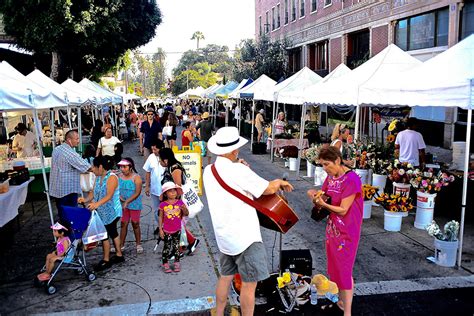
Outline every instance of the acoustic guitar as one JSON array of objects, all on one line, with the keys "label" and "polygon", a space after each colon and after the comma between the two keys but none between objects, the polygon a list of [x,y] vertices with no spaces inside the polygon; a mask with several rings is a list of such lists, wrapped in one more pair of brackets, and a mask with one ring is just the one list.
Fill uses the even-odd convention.
[{"label": "acoustic guitar", "polygon": [[298,222],[299,218],[294,211],[282,197],[277,194],[267,195],[262,195],[259,199],[253,200],[236,190],[226,184],[219,175],[214,165],[212,165],[211,169],[214,176],[220,185],[227,191],[244,202],[256,209],[259,220],[262,227],[282,233],[285,233]]}]

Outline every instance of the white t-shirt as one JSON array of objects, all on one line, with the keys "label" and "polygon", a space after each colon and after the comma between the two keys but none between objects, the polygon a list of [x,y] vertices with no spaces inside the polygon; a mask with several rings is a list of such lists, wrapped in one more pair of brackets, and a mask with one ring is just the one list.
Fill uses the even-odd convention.
[{"label": "white t-shirt", "polygon": [[[210,164],[205,169],[203,176],[203,180],[210,213],[217,243],[220,251],[225,254],[230,255],[237,255],[241,253],[250,246],[253,242],[262,242],[259,221],[255,209],[228,192],[219,184],[212,173]],[[240,163],[234,163],[228,159],[223,157],[217,157],[215,164],[218,173],[225,183],[234,189],[251,198],[259,198],[268,186],[269,182],[256,174],[248,167]]]},{"label": "white t-shirt", "polygon": [[150,172],[150,193],[156,196],[160,195],[162,190],[161,187],[161,182],[164,171],[164,169],[159,162],[159,157],[152,153],[147,159],[143,167],[146,172]]},{"label": "white t-shirt", "polygon": [[422,136],[419,132],[412,130],[407,129],[397,134],[395,144],[400,146],[400,150],[399,157],[400,162],[406,162],[410,163],[414,166],[419,166],[419,150],[427,148]]},{"label": "white t-shirt", "polygon": [[36,135],[29,131],[28,130],[25,136],[19,134],[15,135],[14,140],[13,138],[12,147],[14,148],[19,147],[22,149],[17,151],[17,158],[33,157],[36,154],[34,145],[36,140],[35,136]]},{"label": "white t-shirt", "polygon": [[99,148],[102,150],[102,155],[114,156],[115,154],[115,145],[118,143],[120,143],[120,141],[117,137],[113,136],[112,137],[108,139],[104,137],[101,138],[99,142],[98,147]]}]

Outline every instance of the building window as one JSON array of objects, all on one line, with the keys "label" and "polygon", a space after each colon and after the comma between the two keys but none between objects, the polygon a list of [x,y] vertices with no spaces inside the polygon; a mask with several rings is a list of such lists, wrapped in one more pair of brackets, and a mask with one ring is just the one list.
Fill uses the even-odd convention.
[{"label": "building window", "polygon": [[448,44],[448,35],[449,13],[447,8],[445,9],[436,11],[417,16],[412,17],[398,21],[395,32],[395,44],[405,51],[410,50],[422,49],[440,46],[444,46]]},{"label": "building window", "polygon": [[278,28],[280,28],[281,24],[280,13],[280,3],[279,5],[278,3],[277,7],[276,11],[277,9],[276,15],[277,13],[276,26]]},{"label": "building window", "polygon": [[463,7],[462,9],[461,20],[461,24],[460,39],[463,39],[474,33],[474,2],[465,2]]},{"label": "building window", "polygon": [[327,41],[320,42],[316,44],[316,60],[315,67],[316,65],[316,70],[325,70],[329,69],[328,56],[328,46],[329,42],[326,40]]},{"label": "building window", "polygon": [[264,28],[265,26],[265,33],[266,35],[269,31],[269,25],[270,27],[269,20],[269,13],[270,12],[266,11],[266,18]]},{"label": "building window", "polygon": [[317,0],[312,0],[311,3],[311,12],[313,12],[317,10]]},{"label": "building window", "polygon": [[262,18],[263,17],[259,16],[259,36],[263,35],[262,34]]},{"label": "building window", "polygon": [[332,4],[332,0],[324,0],[324,5],[325,7],[331,5]]},{"label": "building window", "polygon": [[305,15],[305,0],[300,0],[300,18],[304,17]]},{"label": "building window", "polygon": [[288,4],[288,0],[285,0],[284,4],[284,8],[285,12],[284,13],[285,25],[289,23],[289,13]]},{"label": "building window", "polygon": [[273,7],[272,10],[272,31],[275,30],[276,26],[276,18],[275,11],[275,7]]},{"label": "building window", "polygon": [[292,6],[291,11],[292,17],[291,21],[295,21],[296,20],[297,12],[296,14],[297,4],[297,0],[292,0]]}]

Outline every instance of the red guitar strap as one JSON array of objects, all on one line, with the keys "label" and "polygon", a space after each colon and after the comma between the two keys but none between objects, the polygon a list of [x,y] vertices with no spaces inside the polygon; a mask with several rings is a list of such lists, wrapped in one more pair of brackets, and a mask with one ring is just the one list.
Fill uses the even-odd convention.
[{"label": "red guitar strap", "polygon": [[286,219],[265,207],[253,200],[241,193],[227,185],[219,175],[215,166],[215,163],[211,167],[212,172],[214,176],[218,182],[225,190],[244,202],[256,209],[267,217],[272,218],[282,225],[286,225],[288,219]]}]

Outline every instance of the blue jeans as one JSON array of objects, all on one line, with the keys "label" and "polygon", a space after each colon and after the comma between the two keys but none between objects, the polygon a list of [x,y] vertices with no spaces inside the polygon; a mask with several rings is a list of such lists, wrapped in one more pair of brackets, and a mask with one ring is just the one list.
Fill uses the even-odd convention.
[{"label": "blue jeans", "polygon": [[62,206],[78,207],[77,199],[78,201],[78,194],[76,193],[72,193],[60,198],[56,198],[56,205],[58,212],[58,216],[60,221],[63,221],[63,211]]}]

